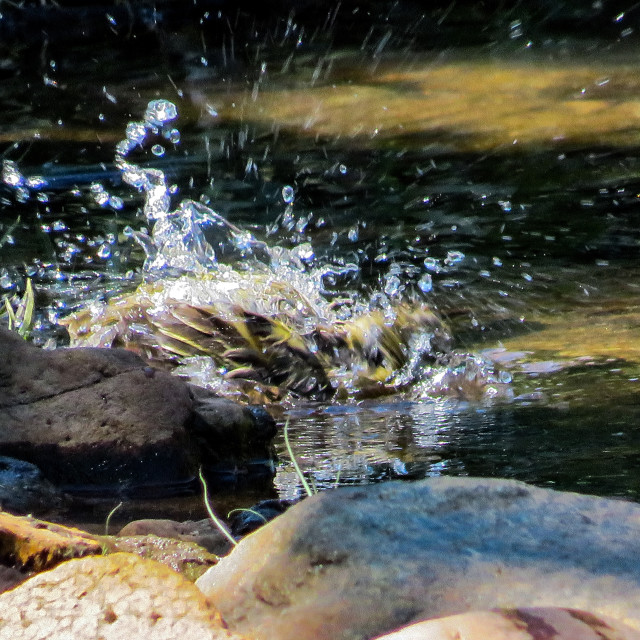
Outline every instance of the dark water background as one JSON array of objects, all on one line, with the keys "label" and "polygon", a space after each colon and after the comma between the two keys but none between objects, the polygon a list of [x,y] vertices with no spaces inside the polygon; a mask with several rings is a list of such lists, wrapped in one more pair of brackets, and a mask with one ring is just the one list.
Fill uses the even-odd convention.
[{"label": "dark water background", "polygon": [[[181,140],[160,158],[146,151],[145,162],[161,169],[179,186],[179,197],[203,198],[228,219],[262,237],[283,212],[282,187],[294,186],[296,218],[312,217],[304,230],[320,259],[341,259],[360,268],[334,287],[382,290],[394,263],[404,285],[415,290],[425,272],[433,276],[433,289],[424,296],[450,322],[462,351],[505,350],[515,399],[487,403],[391,400],[344,406],[304,405],[288,412],[293,445],[300,463],[318,487],[441,474],[507,477],[564,489],[640,500],[640,409],[638,401],[640,306],[639,156],[636,123],[614,136],[537,139],[516,149],[499,141],[471,149],[460,143],[465,134],[444,122],[443,127],[374,139],[312,133],[277,121],[277,108],[266,118],[213,112],[216,104],[236,97],[259,106],[263,94],[355,83],[375,85],[381,74],[404,73],[452,61],[468,69],[521,62],[532,77],[551,66],[620,69],[622,82],[603,82],[599,96],[612,106],[635,105],[640,85],[628,80],[640,67],[640,8],[625,2],[429,3],[428,9],[414,2],[267,3],[261,10],[244,3],[166,1],[94,7],[68,3],[0,7],[0,155],[15,162],[24,176],[43,176],[47,185],[22,194],[0,183],[0,237],[20,217],[9,241],[0,250],[0,293],[20,292],[31,276],[38,291],[38,342],[65,339],[54,321],[91,300],[136,287],[144,255],[122,232],[128,225],[139,229],[141,197],[123,184],[113,165],[114,148],[129,121],[139,119],[149,99],[166,98],[178,105]],[[263,496],[298,497],[301,487],[279,439],[280,464],[274,485],[230,490],[218,500],[232,506],[246,505]],[[123,200],[122,209],[97,205],[91,186],[95,182]],[[400,99],[414,90],[401,78],[387,84]],[[283,231],[268,240],[290,246],[301,238]],[[438,261],[440,272],[425,270],[425,256]],[[565,77],[558,93],[575,91]],[[556,327],[547,344],[542,330]]]}]

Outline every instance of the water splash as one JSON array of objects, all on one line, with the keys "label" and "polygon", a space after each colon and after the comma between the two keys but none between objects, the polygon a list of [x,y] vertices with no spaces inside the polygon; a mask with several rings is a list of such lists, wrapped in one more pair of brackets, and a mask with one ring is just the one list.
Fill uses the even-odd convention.
[{"label": "water splash", "polygon": [[[230,396],[239,389],[246,400],[258,389],[261,398],[283,399],[282,393],[318,399],[379,395],[405,391],[420,380],[434,379],[427,392],[444,388],[433,372],[442,370],[450,356],[449,333],[438,318],[423,304],[408,297],[407,277],[412,267],[391,261],[381,289],[368,296],[353,288],[330,293],[326,287],[359,274],[360,265],[338,256],[335,263],[319,258],[304,232],[313,214],[297,217],[294,209],[295,189],[287,184],[280,191],[286,208],[270,232],[280,228],[293,233],[294,248],[270,245],[232,223],[204,203],[185,198],[175,207],[172,201],[174,193],[161,169],[139,166],[129,155],[151,144],[151,153],[158,156],[156,137],[179,142],[181,132],[173,125],[178,115],[175,105],[167,100],[154,100],[148,104],[143,120],[128,123],[124,139],[117,144],[115,162],[124,182],[144,195],[143,213],[151,232],[127,228],[124,235],[134,238],[145,251],[144,273],[146,282],[133,294],[85,309],[65,322],[76,343],[109,346],[115,342],[138,350],[148,358],[169,360],[180,365],[179,372],[196,382]],[[458,357],[446,380],[456,390],[500,381],[484,374],[484,364]],[[109,194],[100,186],[91,189],[99,204],[111,202]],[[423,273],[418,286],[424,293],[431,290],[431,275]],[[464,260],[461,252],[449,252],[446,265]],[[357,242],[360,227],[359,222],[348,232],[348,241]],[[426,270],[437,273],[439,266],[425,262]],[[106,254],[109,244],[98,249]]]}]

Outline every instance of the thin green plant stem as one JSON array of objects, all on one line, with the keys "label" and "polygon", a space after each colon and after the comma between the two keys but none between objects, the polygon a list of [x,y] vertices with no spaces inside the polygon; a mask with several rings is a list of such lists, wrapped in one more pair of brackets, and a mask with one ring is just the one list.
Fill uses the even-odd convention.
[{"label": "thin green plant stem", "polygon": [[123,503],[122,501],[112,509],[107,516],[105,522],[105,535],[108,536],[109,534],[109,527],[110,521],[112,517],[119,508],[122,507]]},{"label": "thin green plant stem", "polygon": [[288,433],[289,420],[287,418],[284,428],[284,436],[285,444],[287,451],[294,466],[297,475],[300,480],[303,487],[308,497],[314,496],[314,492],[307,481],[302,471],[299,466],[293,451],[289,440]]},{"label": "thin green plant stem", "polygon": [[268,522],[267,518],[262,514],[254,509],[246,508],[235,508],[230,511],[227,515],[228,519],[232,514],[237,513],[243,512],[250,513],[262,519],[266,523]]},{"label": "thin green plant stem", "polygon": [[199,470],[199,478],[203,488],[203,500],[208,514],[212,521],[225,537],[230,541],[233,546],[237,546],[238,544],[229,529],[215,513],[210,503],[208,495],[208,488],[202,473],[202,467]]}]

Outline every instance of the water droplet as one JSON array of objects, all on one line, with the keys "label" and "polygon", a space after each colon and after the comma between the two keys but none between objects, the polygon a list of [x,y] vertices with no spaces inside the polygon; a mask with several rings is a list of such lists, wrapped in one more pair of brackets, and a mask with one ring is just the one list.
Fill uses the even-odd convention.
[{"label": "water droplet", "polygon": [[433,288],[432,276],[427,273],[422,276],[418,281],[418,285],[421,290],[425,293],[429,293]]},{"label": "water droplet", "polygon": [[144,123],[140,122],[129,122],[127,126],[125,131],[126,139],[132,143],[141,145],[144,141],[146,137],[147,133],[147,128]]},{"label": "water droplet", "polygon": [[6,289],[10,288],[15,285],[14,284],[11,278],[8,274],[8,273],[5,272],[0,275],[0,287]]},{"label": "water droplet", "polygon": [[4,159],[2,167],[2,181],[9,186],[16,187],[24,184],[24,177],[18,169],[17,164],[13,161]]},{"label": "water droplet", "polygon": [[181,138],[179,130],[175,128],[172,128],[168,133],[167,139],[172,143],[175,144],[179,143]]},{"label": "water droplet", "polygon": [[348,235],[347,233],[348,238],[351,242],[355,242],[358,240],[359,236],[359,228],[357,222],[356,225],[355,225],[348,230]]},{"label": "water droplet", "polygon": [[493,265],[499,267],[503,264],[500,258],[496,257],[493,257],[492,260]]},{"label": "water droplet", "polygon": [[294,202],[295,196],[295,192],[292,186],[287,185],[282,188],[282,196],[283,200],[286,204],[290,204]]},{"label": "water droplet", "polygon": [[128,225],[123,229],[123,235],[126,237],[131,237],[134,235],[134,231],[132,227]]},{"label": "water droplet", "polygon": [[33,189],[40,189],[47,186],[47,181],[40,176],[33,176],[28,178],[27,178],[25,183],[28,188]]},{"label": "water droplet", "polygon": [[347,172],[347,168],[344,164],[340,164],[339,166],[339,170],[341,174],[345,175]]},{"label": "water droplet", "polygon": [[441,269],[438,259],[431,257],[426,257],[423,262],[425,268],[433,273],[440,273]]},{"label": "water droplet", "polygon": [[402,288],[400,277],[394,275],[387,278],[385,283],[384,290],[385,293],[390,296],[394,296],[401,292],[403,287]]},{"label": "water droplet", "polygon": [[158,126],[166,122],[173,120],[177,118],[177,109],[175,105],[169,101],[162,99],[158,99],[149,102],[146,109],[144,119],[147,123]]},{"label": "water droplet", "polygon": [[111,253],[111,248],[109,244],[108,243],[104,243],[98,248],[97,255],[99,258],[106,259],[110,257]]},{"label": "water droplet", "polygon": [[456,264],[460,262],[465,259],[465,254],[459,251],[448,251],[445,260],[445,264],[450,265]]},{"label": "water droplet", "polygon": [[165,148],[161,145],[160,144],[156,144],[152,146],[151,151],[155,156],[159,157],[163,156],[165,152]]},{"label": "water droplet", "polygon": [[53,231],[63,231],[67,229],[68,228],[66,224],[61,220],[58,220],[53,223],[52,228]]},{"label": "water droplet", "polygon": [[117,196],[110,196],[109,199],[109,206],[115,210],[120,210],[123,208],[124,204],[123,199]]},{"label": "water droplet", "polygon": [[126,156],[136,145],[135,143],[128,139],[119,141],[116,145],[116,154],[122,156]]},{"label": "water droplet", "polygon": [[292,251],[293,254],[298,257],[301,261],[305,262],[309,262],[313,260],[315,256],[315,253],[311,244],[309,243],[304,243],[295,247]]},{"label": "water droplet", "polygon": [[37,200],[40,202],[45,203],[49,201],[49,195],[43,192],[38,192],[36,196]]},{"label": "water droplet", "polygon": [[510,372],[504,370],[499,372],[498,379],[499,377],[500,382],[507,384],[511,382],[512,380],[512,376]]}]

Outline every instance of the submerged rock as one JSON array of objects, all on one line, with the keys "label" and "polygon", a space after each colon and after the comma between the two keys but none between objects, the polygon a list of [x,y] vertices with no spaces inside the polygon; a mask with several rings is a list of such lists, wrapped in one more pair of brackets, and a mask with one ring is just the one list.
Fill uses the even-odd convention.
[{"label": "submerged rock", "polygon": [[117,553],[107,556],[68,561],[48,572],[39,574],[12,590],[0,595],[0,625],[2,637],[19,639],[60,638],[118,640],[125,638],[129,640],[174,640],[178,638],[193,638],[211,640],[239,638],[226,631],[216,610],[192,583],[162,564],[127,553]]},{"label": "submerged rock", "polygon": [[636,504],[532,487],[516,481],[441,477],[413,483],[395,482],[365,487],[336,489],[306,499],[240,542],[236,548],[196,583],[214,601],[231,629],[252,638],[304,639],[366,639],[423,619],[485,609],[536,606],[573,608],[613,618],[640,631],[640,540],[638,533],[640,506]]},{"label": "submerged rock", "polygon": [[273,420],[266,414],[256,417],[257,413],[222,400],[215,415],[197,411],[207,404],[207,393],[203,391],[197,399],[186,383],[168,373],[150,368],[139,356],[122,349],[79,348],[45,351],[25,342],[11,332],[0,330],[0,454],[14,456],[38,465],[47,479],[71,492],[113,492],[143,495],[178,493],[197,490],[197,468],[208,465],[236,467],[240,464],[268,465],[271,454],[269,443],[275,430]]}]

